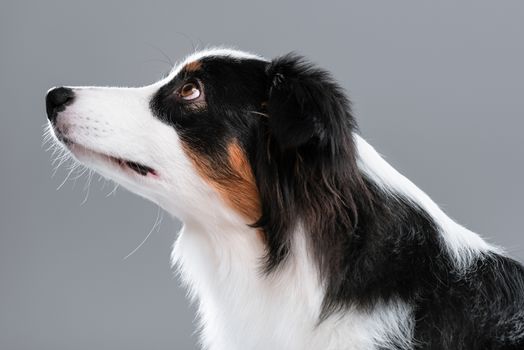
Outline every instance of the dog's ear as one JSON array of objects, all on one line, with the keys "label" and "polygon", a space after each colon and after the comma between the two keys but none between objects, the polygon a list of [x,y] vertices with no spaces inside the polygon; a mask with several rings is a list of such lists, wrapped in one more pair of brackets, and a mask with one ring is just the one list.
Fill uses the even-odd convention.
[{"label": "dog's ear", "polygon": [[341,128],[352,129],[349,103],[342,89],[334,82],[329,73],[314,66],[295,54],[289,54],[271,61],[267,69],[269,87],[267,109],[269,117],[268,126],[271,134],[283,151],[294,149],[306,144],[326,145],[332,142],[338,135]]},{"label": "dog's ear", "polygon": [[259,125],[258,150],[255,154],[254,161],[255,174],[263,214],[253,226],[264,230],[267,245],[266,268],[269,272],[288,256],[291,249],[292,235],[297,225],[302,225],[305,231],[311,233],[312,246],[317,247],[318,258],[324,261],[333,261],[332,257],[323,257],[321,252],[333,250],[325,247],[333,243],[337,235],[345,235],[349,241],[357,221],[357,201],[366,202],[367,195],[356,164],[356,154],[353,136],[356,125],[351,113],[349,101],[344,93],[327,72],[308,63],[302,57],[290,54],[271,61],[267,67],[267,116]]}]

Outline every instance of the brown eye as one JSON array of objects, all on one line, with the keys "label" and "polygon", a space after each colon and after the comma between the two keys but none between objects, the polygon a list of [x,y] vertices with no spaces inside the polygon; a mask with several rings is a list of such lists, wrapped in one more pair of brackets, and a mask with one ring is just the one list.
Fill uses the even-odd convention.
[{"label": "brown eye", "polygon": [[189,101],[197,99],[201,94],[199,87],[197,83],[191,82],[189,82],[185,84],[179,89],[178,94],[182,99]]}]

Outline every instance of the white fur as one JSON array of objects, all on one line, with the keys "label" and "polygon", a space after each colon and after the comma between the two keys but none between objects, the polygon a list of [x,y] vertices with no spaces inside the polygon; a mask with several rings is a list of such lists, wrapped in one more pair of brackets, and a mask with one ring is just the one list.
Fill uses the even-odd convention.
[{"label": "white fur", "polygon": [[197,300],[203,348],[216,350],[229,349],[287,349],[291,350],[324,349],[331,350],[375,349],[379,346],[387,347],[389,343],[402,344],[406,350],[411,347],[411,336],[413,331],[411,306],[399,301],[379,305],[369,312],[352,309],[331,316],[321,324],[317,324],[323,296],[323,289],[309,255],[305,240],[301,232],[297,232],[291,257],[277,273],[267,276],[260,273],[261,259],[264,253],[264,247],[253,231],[240,222],[227,230],[214,231],[222,225],[219,221],[209,224],[211,232],[201,226],[194,230],[187,224],[181,233],[173,251],[173,262],[178,265],[184,284],[188,287],[193,298]]},{"label": "white fur", "polygon": [[[160,87],[175,76],[186,63],[208,56],[227,56],[242,59],[264,59],[258,56],[228,49],[213,49],[191,55],[173,69],[169,76],[154,84],[139,88],[111,88],[77,87],[75,101],[58,118],[57,127],[76,144],[71,150],[79,160],[134,192],[155,202],[185,223],[173,250],[172,259],[192,297],[197,302],[203,346],[211,350],[280,349],[370,350],[393,343],[402,344],[404,349],[410,349],[413,330],[413,311],[410,305],[397,301],[379,305],[367,312],[351,309],[331,316],[318,326],[318,321],[324,290],[311,259],[302,230],[297,230],[291,256],[282,269],[267,277],[260,272],[260,263],[265,251],[254,229],[249,228],[239,215],[228,207],[211,187],[199,176],[182,148],[176,130],[157,119],[149,110],[149,99]],[[358,163],[363,172],[385,190],[393,194],[403,194],[426,210],[440,226],[443,239],[460,268],[467,266],[474,257],[491,249],[481,238],[457,224],[447,217],[429,197],[389,165],[359,136],[355,135],[359,156]],[[158,177],[141,177],[125,171],[108,161],[102,154],[133,160],[150,166],[158,172]]]},{"label": "white fur", "polygon": [[486,243],[480,236],[457,223],[444,213],[431,198],[408,179],[397,171],[378,154],[374,148],[358,135],[354,133],[354,137],[358,152],[358,164],[360,169],[373,181],[382,189],[392,195],[400,194],[406,197],[426,211],[434,220],[439,227],[444,242],[450,254],[454,259],[458,268],[463,270],[467,268],[471,262],[482,254],[490,251],[499,253],[498,249]]},{"label": "white fur", "polygon": [[228,48],[214,47],[203,50],[197,51],[189,55],[179,63],[175,64],[169,75],[164,79],[161,82],[169,81],[170,80],[179,73],[182,68],[189,63],[194,62],[206,57],[229,57],[241,60],[245,59],[266,61],[268,60],[259,55],[251,53],[244,51],[236,50]]}]

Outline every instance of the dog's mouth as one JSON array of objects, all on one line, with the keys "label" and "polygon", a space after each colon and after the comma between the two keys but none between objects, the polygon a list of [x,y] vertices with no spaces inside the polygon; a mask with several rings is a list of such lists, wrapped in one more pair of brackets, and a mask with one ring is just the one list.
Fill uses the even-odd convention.
[{"label": "dog's mouth", "polygon": [[72,141],[62,136],[60,139],[74,155],[79,156],[85,155],[89,157],[94,157],[105,160],[105,161],[115,165],[121,169],[126,172],[130,171],[141,176],[152,176],[157,177],[158,175],[157,171],[151,167],[136,161],[131,160],[117,157],[112,155],[99,152]]},{"label": "dog's mouth", "polygon": [[152,168],[137,162],[132,161],[114,157],[110,156],[106,156],[111,159],[111,161],[115,162],[120,166],[126,168],[126,167],[130,169],[138,174],[142,176],[146,176],[150,174],[154,176],[158,175],[157,174],[156,171]]}]

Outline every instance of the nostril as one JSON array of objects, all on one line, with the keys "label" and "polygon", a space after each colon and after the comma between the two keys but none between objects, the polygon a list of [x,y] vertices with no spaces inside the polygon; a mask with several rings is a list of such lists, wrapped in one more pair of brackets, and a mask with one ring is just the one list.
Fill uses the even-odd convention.
[{"label": "nostril", "polygon": [[70,104],[73,100],[75,95],[73,90],[69,88],[65,87],[57,87],[59,88],[54,88],[49,91],[46,96],[46,110],[48,117],[50,121],[54,122],[56,118],[58,112],[64,110],[66,105]]}]

